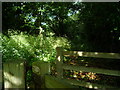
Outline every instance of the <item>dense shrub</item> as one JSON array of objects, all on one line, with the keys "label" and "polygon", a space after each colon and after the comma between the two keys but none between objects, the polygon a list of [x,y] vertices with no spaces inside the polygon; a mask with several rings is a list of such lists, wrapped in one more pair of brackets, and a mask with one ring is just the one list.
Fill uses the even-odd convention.
[{"label": "dense shrub", "polygon": [[0,36],[1,36],[2,46],[0,46],[1,51],[3,55],[2,54],[3,61],[12,60],[17,60],[19,58],[25,59],[29,61],[43,60],[44,61],[54,61],[55,59],[56,53],[55,48],[57,47],[70,48],[70,44],[66,38],[60,37],[53,37],[54,34],[52,33],[48,33],[50,34],[46,37],[42,34],[37,36],[31,35],[21,32],[17,32],[13,31],[14,32],[9,32],[9,34],[10,35],[6,36],[2,34]]}]

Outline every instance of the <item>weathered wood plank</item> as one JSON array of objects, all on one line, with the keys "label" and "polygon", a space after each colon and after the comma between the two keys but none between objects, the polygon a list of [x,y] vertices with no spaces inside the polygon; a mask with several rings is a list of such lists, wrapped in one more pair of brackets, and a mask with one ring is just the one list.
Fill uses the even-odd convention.
[{"label": "weathered wood plank", "polygon": [[60,79],[49,75],[45,75],[45,84],[46,88],[78,88],[78,87],[73,86],[65,81],[63,80],[65,79]]},{"label": "weathered wood plank", "polygon": [[18,61],[20,60],[16,61],[10,61],[3,63],[3,67],[4,79],[4,88],[21,88],[25,89],[25,61],[22,60]]},{"label": "weathered wood plank", "polygon": [[80,80],[66,79],[65,80],[66,82],[72,84],[70,85],[75,85],[82,86],[88,88],[90,88],[102,90],[106,90],[108,88],[109,89],[120,90],[120,88],[107,85],[103,85],[94,83],[87,82]]},{"label": "weathered wood plank", "polygon": [[92,72],[100,74],[111,75],[116,76],[120,76],[120,71],[112,70],[102,69],[89,67],[79,66],[70,65],[66,64],[63,64],[63,68],[69,70],[82,71],[88,72]]},{"label": "weathered wood plank", "polygon": [[32,69],[34,77],[33,76],[34,80],[36,90],[38,88],[45,88],[45,74],[50,74],[50,63],[45,62],[41,61],[35,61],[37,62],[33,62],[32,65]]},{"label": "weathered wood plank", "polygon": [[76,56],[89,57],[102,58],[107,58],[116,59],[120,59],[120,53],[108,53],[94,52],[90,52],[76,51],[63,51],[63,55],[66,56],[72,56],[70,55]]},{"label": "weathered wood plank", "polygon": [[50,63],[45,62],[41,61],[35,61],[37,62],[33,62],[32,65],[32,69],[33,73],[38,74],[36,75],[41,75],[50,74]]}]

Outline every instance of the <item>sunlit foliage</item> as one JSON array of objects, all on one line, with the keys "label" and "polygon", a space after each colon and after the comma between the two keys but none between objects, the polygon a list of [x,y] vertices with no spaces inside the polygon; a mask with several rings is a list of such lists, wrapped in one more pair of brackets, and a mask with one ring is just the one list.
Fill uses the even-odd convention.
[{"label": "sunlit foliage", "polygon": [[[55,48],[59,46],[66,48],[70,48],[70,44],[67,39],[66,39],[62,37],[52,37],[52,35],[48,37],[44,37],[43,35],[34,36],[20,32],[15,31],[13,32],[9,32],[9,37],[5,36],[6,35],[1,34],[2,46],[0,46],[1,47],[1,51],[3,54],[3,61],[6,61],[10,59],[15,59],[20,58],[25,59],[29,61],[41,60],[46,61],[54,61],[55,59],[56,53]],[[49,34],[51,34],[50,32]]]}]

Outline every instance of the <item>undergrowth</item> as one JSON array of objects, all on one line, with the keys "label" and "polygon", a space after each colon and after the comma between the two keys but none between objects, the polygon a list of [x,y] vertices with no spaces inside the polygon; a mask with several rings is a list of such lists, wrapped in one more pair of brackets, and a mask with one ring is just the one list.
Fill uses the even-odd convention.
[{"label": "undergrowth", "polygon": [[2,43],[0,46],[0,51],[1,51],[3,55],[2,56],[3,61],[14,60],[16,60],[20,58],[23,59],[27,59],[25,60],[32,62],[30,61],[35,61],[40,60],[50,62],[55,60],[56,52],[56,47],[70,48],[70,44],[66,38],[60,37],[56,37],[52,36],[55,34],[52,33],[51,35],[50,32],[48,37],[47,35],[47,37],[42,34],[35,36],[37,35],[30,35],[22,32],[12,31],[10,31],[8,36],[1,34],[0,35],[0,36]]}]

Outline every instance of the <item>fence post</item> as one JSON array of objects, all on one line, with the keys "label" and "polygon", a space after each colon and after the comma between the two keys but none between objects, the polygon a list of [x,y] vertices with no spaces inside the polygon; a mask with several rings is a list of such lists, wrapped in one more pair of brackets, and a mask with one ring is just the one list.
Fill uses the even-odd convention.
[{"label": "fence post", "polygon": [[62,68],[63,60],[63,48],[59,47],[57,47],[56,50],[57,54],[56,59],[56,64],[57,76],[59,78],[63,78],[63,66]]},{"label": "fence post", "polygon": [[32,69],[34,77],[35,89],[44,88],[45,88],[45,76],[46,74],[50,74],[50,63],[45,62],[41,61],[35,61],[37,62],[33,62],[32,65]]}]

